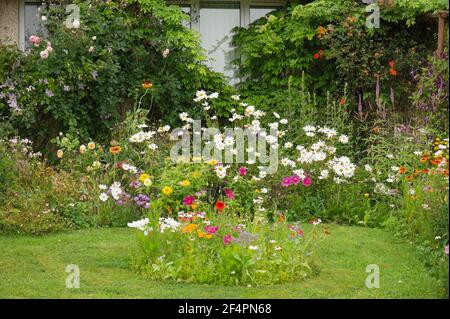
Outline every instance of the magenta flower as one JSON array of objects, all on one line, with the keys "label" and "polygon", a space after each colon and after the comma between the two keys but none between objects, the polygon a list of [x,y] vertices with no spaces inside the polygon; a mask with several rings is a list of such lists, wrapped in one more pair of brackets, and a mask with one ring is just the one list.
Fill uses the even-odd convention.
[{"label": "magenta flower", "polygon": [[224,245],[227,245],[231,243],[232,242],[234,238],[229,234],[228,233],[225,237],[224,235],[223,241]]},{"label": "magenta flower", "polygon": [[184,205],[189,206],[193,204],[196,198],[192,195],[187,195],[189,196],[184,197],[183,202]]},{"label": "magenta flower", "polygon": [[234,193],[231,189],[227,188],[225,190],[224,188],[224,192],[227,198],[231,200],[233,200],[235,198],[235,194]]},{"label": "magenta flower", "polygon": [[282,177],[281,186],[285,187],[289,187],[292,183],[292,181],[291,177],[284,177],[283,179]]},{"label": "magenta flower", "polygon": [[239,169],[239,173],[241,176],[245,176],[247,173],[247,168],[245,167],[240,167]]},{"label": "magenta flower", "polygon": [[206,225],[208,226],[204,226],[206,227],[204,228],[206,232],[210,234],[214,234],[218,231],[219,227],[217,226],[212,226]]},{"label": "magenta flower", "polygon": [[311,185],[312,181],[313,180],[309,177],[305,177],[303,180],[303,186],[308,187]]},{"label": "magenta flower", "polygon": [[297,185],[301,182],[301,180],[299,176],[298,175],[294,175],[290,177],[291,181],[292,184]]}]

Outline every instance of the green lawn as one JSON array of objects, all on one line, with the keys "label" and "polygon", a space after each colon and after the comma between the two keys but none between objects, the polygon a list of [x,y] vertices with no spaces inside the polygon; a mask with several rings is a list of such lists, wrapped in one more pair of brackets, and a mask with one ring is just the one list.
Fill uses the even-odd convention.
[{"label": "green lawn", "polygon": [[[439,298],[443,296],[439,283],[428,275],[422,264],[417,259],[410,245],[394,238],[382,230],[357,227],[348,227],[329,225],[331,234],[321,242],[316,254],[321,266],[321,271],[318,276],[302,282],[274,286],[256,287],[229,287],[148,281],[129,270],[129,256],[137,246],[132,229],[93,229],[54,234],[38,237],[19,235],[0,235],[0,298],[207,298]],[[65,284],[66,273],[65,268],[67,264],[76,264],[80,266],[81,289],[66,289]],[[365,288],[366,268],[367,264],[377,264],[380,269],[380,289]]]}]

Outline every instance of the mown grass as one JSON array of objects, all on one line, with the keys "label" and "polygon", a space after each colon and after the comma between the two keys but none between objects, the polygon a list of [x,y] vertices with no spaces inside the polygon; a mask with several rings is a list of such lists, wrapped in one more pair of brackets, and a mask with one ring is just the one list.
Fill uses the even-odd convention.
[{"label": "mown grass", "polygon": [[[0,235],[0,298],[439,298],[443,297],[443,291],[438,282],[429,275],[409,244],[398,240],[382,230],[332,225],[328,225],[330,233],[320,244],[316,252],[316,257],[320,264],[321,271],[317,276],[302,282],[271,286],[257,287],[227,287],[179,283],[155,282],[146,280],[130,270],[130,256],[136,248],[137,244],[132,230],[116,228],[110,229],[92,229],[53,234],[37,237],[22,235]],[[81,285],[79,289],[66,289],[65,282],[67,274],[65,270],[68,264],[77,264],[80,268]],[[368,275],[365,271],[368,264],[377,264],[380,269],[380,289],[368,289],[365,285],[365,280]]]}]

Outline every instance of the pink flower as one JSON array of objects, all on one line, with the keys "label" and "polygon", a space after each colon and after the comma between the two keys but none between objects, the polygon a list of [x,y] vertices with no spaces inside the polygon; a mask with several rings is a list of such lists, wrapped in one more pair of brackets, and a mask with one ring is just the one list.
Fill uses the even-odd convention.
[{"label": "pink flower", "polygon": [[298,175],[294,175],[290,177],[291,179],[291,183],[295,185],[298,185],[299,184],[301,180],[299,176]]},{"label": "pink flower", "polygon": [[239,173],[241,176],[245,176],[247,173],[247,168],[245,167],[240,167],[239,169]]},{"label": "pink flower", "polygon": [[227,188],[225,190],[224,188],[224,192],[227,198],[231,200],[233,200],[235,198],[235,194],[234,193],[231,189]]},{"label": "pink flower", "polygon": [[284,177],[283,179],[282,177],[281,186],[286,187],[290,186],[292,184],[292,180],[291,177]]},{"label": "pink flower", "polygon": [[311,185],[312,181],[310,177],[305,177],[303,180],[303,186],[308,187]]},{"label": "pink flower", "polygon": [[449,245],[447,244],[444,249],[445,254],[448,256],[449,254]]},{"label": "pink flower", "polygon": [[33,35],[29,38],[30,43],[34,44],[34,46],[39,46],[41,40],[40,37]]},{"label": "pink flower", "polygon": [[230,244],[233,240],[234,238],[229,234],[225,236],[224,235],[223,241],[224,245],[226,245]]},{"label": "pink flower", "polygon": [[206,232],[210,234],[214,234],[218,231],[219,227],[217,226],[212,226],[206,225],[208,226],[204,226],[206,227],[204,228]]},{"label": "pink flower", "polygon": [[183,202],[184,205],[189,206],[193,204],[196,198],[192,195],[187,195],[189,196],[184,197]]}]

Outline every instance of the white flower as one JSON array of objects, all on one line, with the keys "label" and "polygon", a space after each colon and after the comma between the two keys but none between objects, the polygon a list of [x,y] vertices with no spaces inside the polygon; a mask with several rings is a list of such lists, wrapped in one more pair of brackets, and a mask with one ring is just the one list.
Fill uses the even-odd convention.
[{"label": "white flower", "polygon": [[293,143],[289,142],[287,142],[284,144],[284,148],[289,149],[293,147]]},{"label": "white flower", "polygon": [[198,102],[208,98],[208,96],[204,90],[200,90],[196,92],[196,98],[193,100],[196,102]]},{"label": "white flower", "polygon": [[417,192],[413,189],[411,189],[408,191],[409,195],[414,196],[416,193]]},{"label": "white flower", "polygon": [[323,170],[321,171],[319,177],[317,178],[321,179],[325,179],[328,178],[329,174],[329,171],[325,169],[326,170]]},{"label": "white flower", "polygon": [[386,155],[389,159],[393,159],[394,157],[394,155],[392,154],[388,154]]},{"label": "white flower", "polygon": [[189,116],[187,112],[183,112],[179,114],[180,119],[183,121],[187,121],[189,120]]},{"label": "white flower", "polygon": [[369,164],[366,164],[364,167],[364,169],[368,172],[372,172],[373,169],[372,168]]},{"label": "white flower", "polygon": [[107,188],[107,186],[103,184],[100,184],[99,187],[101,190],[106,190]]},{"label": "white flower", "polygon": [[77,29],[78,28],[80,27],[80,21],[78,20],[74,20],[72,23],[72,27]]},{"label": "white flower", "polygon": [[251,250],[258,250],[258,246],[255,245],[255,246],[250,245],[249,248]]},{"label": "white flower", "polygon": [[48,49],[46,49],[42,51],[41,50],[40,55],[41,59],[47,59],[49,57],[49,53]]},{"label": "white flower", "polygon": [[344,144],[348,143],[349,139],[347,135],[342,134],[342,135],[339,136],[339,143],[340,141],[343,145]]},{"label": "white flower", "polygon": [[153,231],[153,227],[149,227],[149,220],[148,218],[144,218],[144,219],[139,220],[128,223],[127,226],[131,228],[135,228],[139,230],[143,231],[146,237],[149,232]]},{"label": "white flower", "polygon": [[45,16],[41,16],[41,20],[45,22],[46,20],[47,22],[47,17]]},{"label": "white flower", "polygon": [[156,150],[158,147],[156,144],[152,143],[147,146],[152,150]]},{"label": "white flower", "polygon": [[232,95],[231,98],[232,100],[236,101],[240,100],[240,95]]},{"label": "white flower", "polygon": [[101,193],[99,197],[99,199],[103,202],[107,201],[108,199],[108,195],[105,193]]},{"label": "white flower", "polygon": [[280,117],[280,116],[277,112],[273,112],[273,114],[278,120]]},{"label": "white flower", "polygon": [[209,99],[213,99],[218,98],[219,94],[218,92],[213,92],[215,93],[211,93],[208,97]]},{"label": "white flower", "polygon": [[270,240],[270,244],[271,243],[273,244],[277,242],[274,240]]},{"label": "white flower", "polygon": [[278,122],[281,124],[287,124],[288,122],[288,120],[286,119],[282,119]]}]

